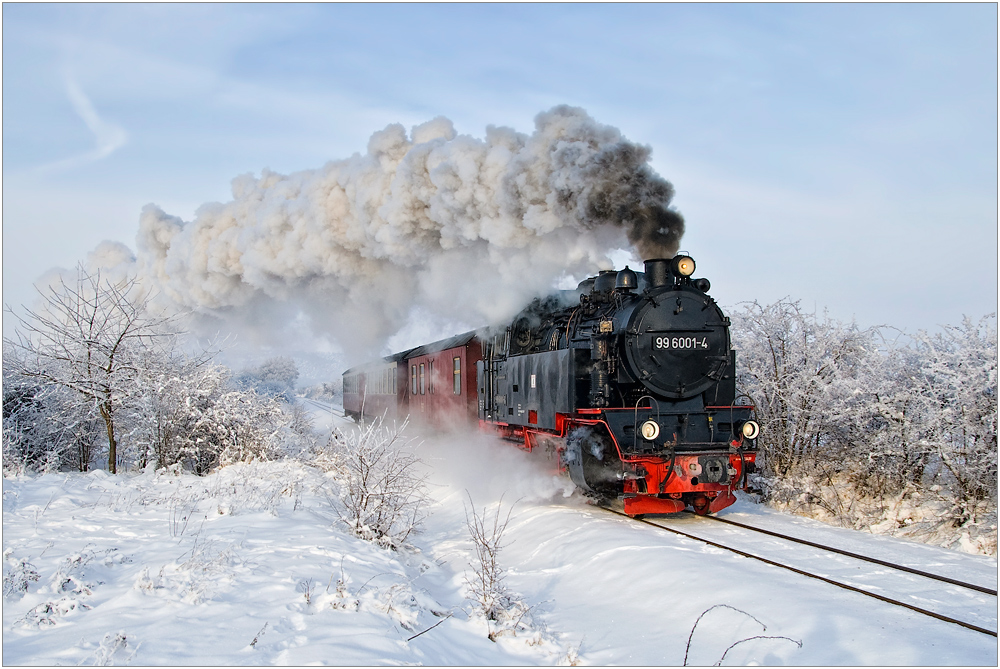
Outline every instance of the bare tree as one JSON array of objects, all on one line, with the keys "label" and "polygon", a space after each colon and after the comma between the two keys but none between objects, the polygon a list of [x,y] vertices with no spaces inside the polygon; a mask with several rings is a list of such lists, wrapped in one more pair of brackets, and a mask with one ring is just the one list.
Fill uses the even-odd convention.
[{"label": "bare tree", "polygon": [[69,285],[61,278],[58,285],[40,291],[43,305],[37,310],[25,309],[25,316],[14,316],[20,321],[16,340],[7,343],[31,356],[37,364],[20,368],[20,374],[41,384],[61,386],[81,395],[95,409],[103,423],[108,446],[108,471],[116,474],[118,462],[118,437],[116,418],[120,404],[136,390],[134,382],[138,371],[139,351],[163,335],[163,329],[170,319],[151,315],[147,309],[148,297],[134,277],[114,281],[102,277],[100,272],[90,273],[81,266],[77,268],[76,281]]}]

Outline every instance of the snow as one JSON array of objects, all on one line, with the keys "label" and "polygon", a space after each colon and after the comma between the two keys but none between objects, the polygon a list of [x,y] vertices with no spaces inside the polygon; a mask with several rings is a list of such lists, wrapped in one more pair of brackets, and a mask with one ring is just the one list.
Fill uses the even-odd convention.
[{"label": "snow", "polygon": [[[547,462],[483,435],[426,437],[418,451],[428,468],[431,500],[424,526],[410,550],[388,551],[351,536],[337,519],[331,478],[297,461],[231,465],[204,477],[162,470],[111,476],[101,471],[3,479],[3,537],[4,559],[3,664],[255,665],[260,664],[423,665],[681,665],[712,665],[725,654],[725,665],[997,665],[996,639],[607,513],[588,504]],[[662,520],[686,531],[854,583],[996,630],[996,599],[858,562],[701,519],[686,516]],[[727,518],[996,588],[997,559],[832,527],[741,501],[723,513]],[[490,641],[486,624],[467,599],[465,580],[473,552],[465,522],[469,497],[477,508],[513,508],[500,558],[507,569],[507,586],[532,607],[527,629]]]}]

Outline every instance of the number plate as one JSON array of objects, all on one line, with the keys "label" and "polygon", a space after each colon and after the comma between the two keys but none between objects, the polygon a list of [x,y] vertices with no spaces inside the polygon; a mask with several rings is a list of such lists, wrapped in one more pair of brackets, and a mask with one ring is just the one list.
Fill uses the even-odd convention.
[{"label": "number plate", "polygon": [[693,350],[697,351],[710,349],[710,345],[707,336],[687,336],[683,335],[677,336],[657,335],[652,338],[652,347],[657,350]]}]

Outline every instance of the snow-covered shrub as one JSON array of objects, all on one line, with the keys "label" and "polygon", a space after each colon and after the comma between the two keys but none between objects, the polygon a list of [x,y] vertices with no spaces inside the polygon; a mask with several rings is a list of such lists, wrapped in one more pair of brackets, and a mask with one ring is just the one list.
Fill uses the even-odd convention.
[{"label": "snow-covered shrub", "polygon": [[476,611],[485,618],[489,629],[488,637],[495,641],[498,637],[530,629],[529,623],[530,607],[519,597],[509,591],[505,583],[506,571],[498,559],[503,546],[503,536],[510,519],[511,506],[501,520],[502,497],[491,517],[485,508],[480,513],[476,508],[468,491],[469,504],[466,508],[466,525],[475,550],[471,564],[473,575],[466,574],[466,583]]},{"label": "snow-covered shrub", "polygon": [[304,395],[306,398],[323,401],[340,403],[342,396],[342,382],[333,382],[331,383],[323,383],[310,386],[300,390],[300,394]]},{"label": "snow-covered shrub", "polygon": [[192,472],[203,474],[214,468],[237,462],[249,462],[273,459],[278,456],[279,430],[293,420],[283,412],[281,401],[251,389],[237,389],[231,385],[231,372],[223,366],[211,364],[203,360],[173,357],[161,359],[159,365],[148,365],[143,381],[148,390],[141,405],[132,413],[133,424],[134,460],[139,468],[152,461],[162,468],[179,463]]},{"label": "snow-covered shrub", "polygon": [[753,302],[733,314],[733,336],[738,355],[738,389],[752,396],[762,428],[758,441],[764,473],[782,478],[801,467],[840,461],[841,449],[852,441],[850,413],[857,404],[857,391],[868,354],[876,348],[875,332],[803,312],[798,302],[785,299],[768,306]]},{"label": "snow-covered shrub", "polygon": [[234,379],[238,387],[245,389],[253,389],[262,394],[280,397],[290,403],[294,401],[293,393],[299,376],[299,372],[295,362],[292,358],[285,356],[278,356],[267,360],[257,367],[246,369],[237,374]]},{"label": "snow-covered shrub", "polygon": [[79,396],[65,387],[40,383],[23,371],[38,365],[38,360],[27,361],[16,348],[5,343],[3,365],[3,475],[19,475],[31,472],[44,472],[66,468],[87,471],[99,449],[102,436],[106,440],[103,423],[91,405],[80,401]]},{"label": "snow-covered shrub", "polygon": [[3,472],[5,476],[17,476],[39,468],[39,464],[45,461],[50,444],[42,435],[41,416],[43,409],[42,398],[43,388],[20,377],[13,362],[16,351],[4,343],[2,414],[3,418],[2,447]]},{"label": "snow-covered shrub", "polygon": [[332,433],[322,460],[334,472],[339,484],[339,503],[336,508],[340,518],[356,536],[395,549],[405,545],[407,539],[419,526],[428,500],[425,485],[426,476],[419,471],[420,461],[413,452],[414,440],[403,436],[407,423],[386,424],[379,418],[368,424]]},{"label": "snow-covered shrub", "polygon": [[39,575],[34,566],[25,558],[15,560],[12,556],[13,550],[9,548],[4,551],[3,594],[3,599],[19,599],[26,593],[30,583],[38,581]]},{"label": "snow-covered shrub", "polygon": [[126,651],[130,646],[130,640],[124,629],[114,633],[106,633],[92,657],[92,666],[113,666],[118,663],[127,666],[138,650],[138,645],[132,639],[132,648],[131,652]]},{"label": "snow-covered shrub", "polygon": [[299,402],[282,406],[283,415],[282,423],[275,436],[275,440],[282,452],[290,456],[299,457],[312,451],[319,442],[319,436],[314,429],[315,425],[313,418]]}]

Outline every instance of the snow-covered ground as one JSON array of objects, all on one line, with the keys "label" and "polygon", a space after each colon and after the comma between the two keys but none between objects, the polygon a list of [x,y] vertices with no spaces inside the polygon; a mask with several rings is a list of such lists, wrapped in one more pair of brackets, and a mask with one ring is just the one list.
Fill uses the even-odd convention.
[{"label": "snow-covered ground", "polygon": [[[675,665],[711,665],[724,658],[723,664],[806,665],[997,665],[997,639],[648,527],[594,508],[532,456],[481,435],[428,438],[419,450],[431,476],[429,514],[412,550],[389,552],[353,537],[337,521],[330,478],[295,461],[230,466],[206,478],[155,470],[113,477],[100,471],[3,480],[3,543],[4,555],[3,664],[249,665],[254,664],[336,664],[515,665],[560,664]],[[533,607],[528,629],[490,641],[484,620],[474,614],[464,588],[473,548],[465,524],[469,496],[479,509],[500,503],[512,510],[501,561],[508,569],[507,585]],[[727,517],[996,588],[997,560],[831,527],[742,502],[725,512]],[[803,567],[820,565],[824,574],[911,597],[914,603],[996,630],[996,597],[957,595],[951,586],[885,574],[881,568],[818,555],[806,547],[789,549],[768,538],[741,539],[734,533],[726,539],[755,542],[754,551],[780,551]],[[691,533],[732,531],[703,519],[681,519]]]}]

